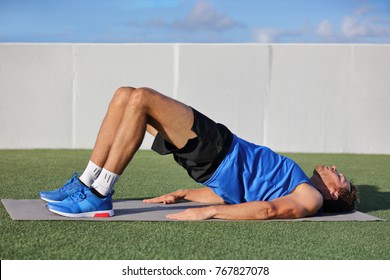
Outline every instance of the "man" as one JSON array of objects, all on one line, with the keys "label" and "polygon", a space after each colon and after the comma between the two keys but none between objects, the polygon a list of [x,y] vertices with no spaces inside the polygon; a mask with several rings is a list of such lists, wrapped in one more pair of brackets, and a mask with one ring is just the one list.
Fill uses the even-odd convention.
[{"label": "man", "polygon": [[175,203],[182,199],[213,204],[213,206],[186,210],[167,217],[179,220],[197,220],[213,218],[230,219],[261,219],[298,218],[314,215],[322,208],[328,211],[350,211],[354,208],[357,197],[355,186],[342,174],[338,172],[337,168],[317,165],[310,180],[295,162],[272,151],[266,147],[252,144],[231,133],[224,125],[216,123],[189,106],[165,96],[152,89],[123,87],[116,91],[100,129],[89,163],[80,177],[74,176],[62,187],[54,191],[40,193],[41,198],[47,201],[48,210],[69,217],[109,217],[113,215],[112,203],[113,187],[141,144],[146,131],[155,137],[152,149],[161,154],[173,154],[176,161],[185,168],[190,176],[206,187],[190,190],[181,190],[155,198],[145,200],[146,203]]}]

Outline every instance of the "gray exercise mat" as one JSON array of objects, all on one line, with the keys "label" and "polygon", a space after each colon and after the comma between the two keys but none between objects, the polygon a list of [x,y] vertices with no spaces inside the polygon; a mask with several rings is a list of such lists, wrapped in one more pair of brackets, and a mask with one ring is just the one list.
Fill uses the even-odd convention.
[{"label": "gray exercise mat", "polygon": [[[53,213],[46,208],[46,204],[43,200],[24,199],[20,200],[12,199],[1,199],[3,204],[13,220],[78,220],[101,221],[174,221],[166,218],[166,214],[175,213],[190,208],[197,208],[206,206],[208,205],[192,202],[183,202],[175,204],[149,204],[145,203],[141,200],[113,200],[114,210],[114,216],[109,218],[68,218]],[[270,221],[382,221],[384,220],[358,211],[353,212],[342,214],[324,214],[312,217],[296,219],[279,219]],[[222,221],[220,220],[212,219],[207,221]]]}]

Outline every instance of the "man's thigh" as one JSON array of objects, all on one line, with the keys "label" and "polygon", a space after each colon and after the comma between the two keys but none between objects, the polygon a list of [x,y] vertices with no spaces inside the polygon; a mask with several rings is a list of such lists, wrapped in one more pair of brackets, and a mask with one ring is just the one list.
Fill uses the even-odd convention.
[{"label": "man's thigh", "polygon": [[197,136],[191,129],[194,121],[194,116],[192,108],[183,103],[162,94],[152,89],[143,89],[148,91],[147,98],[147,107],[149,119],[148,120],[148,130],[152,135],[156,135],[156,131],[162,134],[165,139],[177,147],[180,148],[184,147],[188,140]]}]

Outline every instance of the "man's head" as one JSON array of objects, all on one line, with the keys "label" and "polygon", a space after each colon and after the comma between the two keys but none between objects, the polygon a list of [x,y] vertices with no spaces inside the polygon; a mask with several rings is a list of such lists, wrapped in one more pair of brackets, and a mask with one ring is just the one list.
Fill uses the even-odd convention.
[{"label": "man's head", "polygon": [[311,179],[312,182],[317,188],[321,193],[324,199],[323,206],[323,210],[326,212],[345,212],[352,211],[355,207],[357,203],[358,199],[357,189],[355,185],[343,174],[338,172],[336,166],[331,166],[317,165],[314,170]]}]

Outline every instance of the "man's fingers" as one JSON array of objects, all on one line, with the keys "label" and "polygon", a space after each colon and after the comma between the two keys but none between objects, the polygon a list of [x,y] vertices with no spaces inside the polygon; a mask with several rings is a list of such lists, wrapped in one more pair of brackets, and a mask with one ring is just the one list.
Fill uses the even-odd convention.
[{"label": "man's fingers", "polygon": [[144,198],[143,202],[148,203],[159,203],[163,202],[160,197],[155,197],[157,198],[145,199]]},{"label": "man's fingers", "polygon": [[159,203],[170,204],[175,203],[175,200],[173,196],[168,195],[164,195],[159,197],[148,199],[143,200],[143,202],[148,203]]}]

